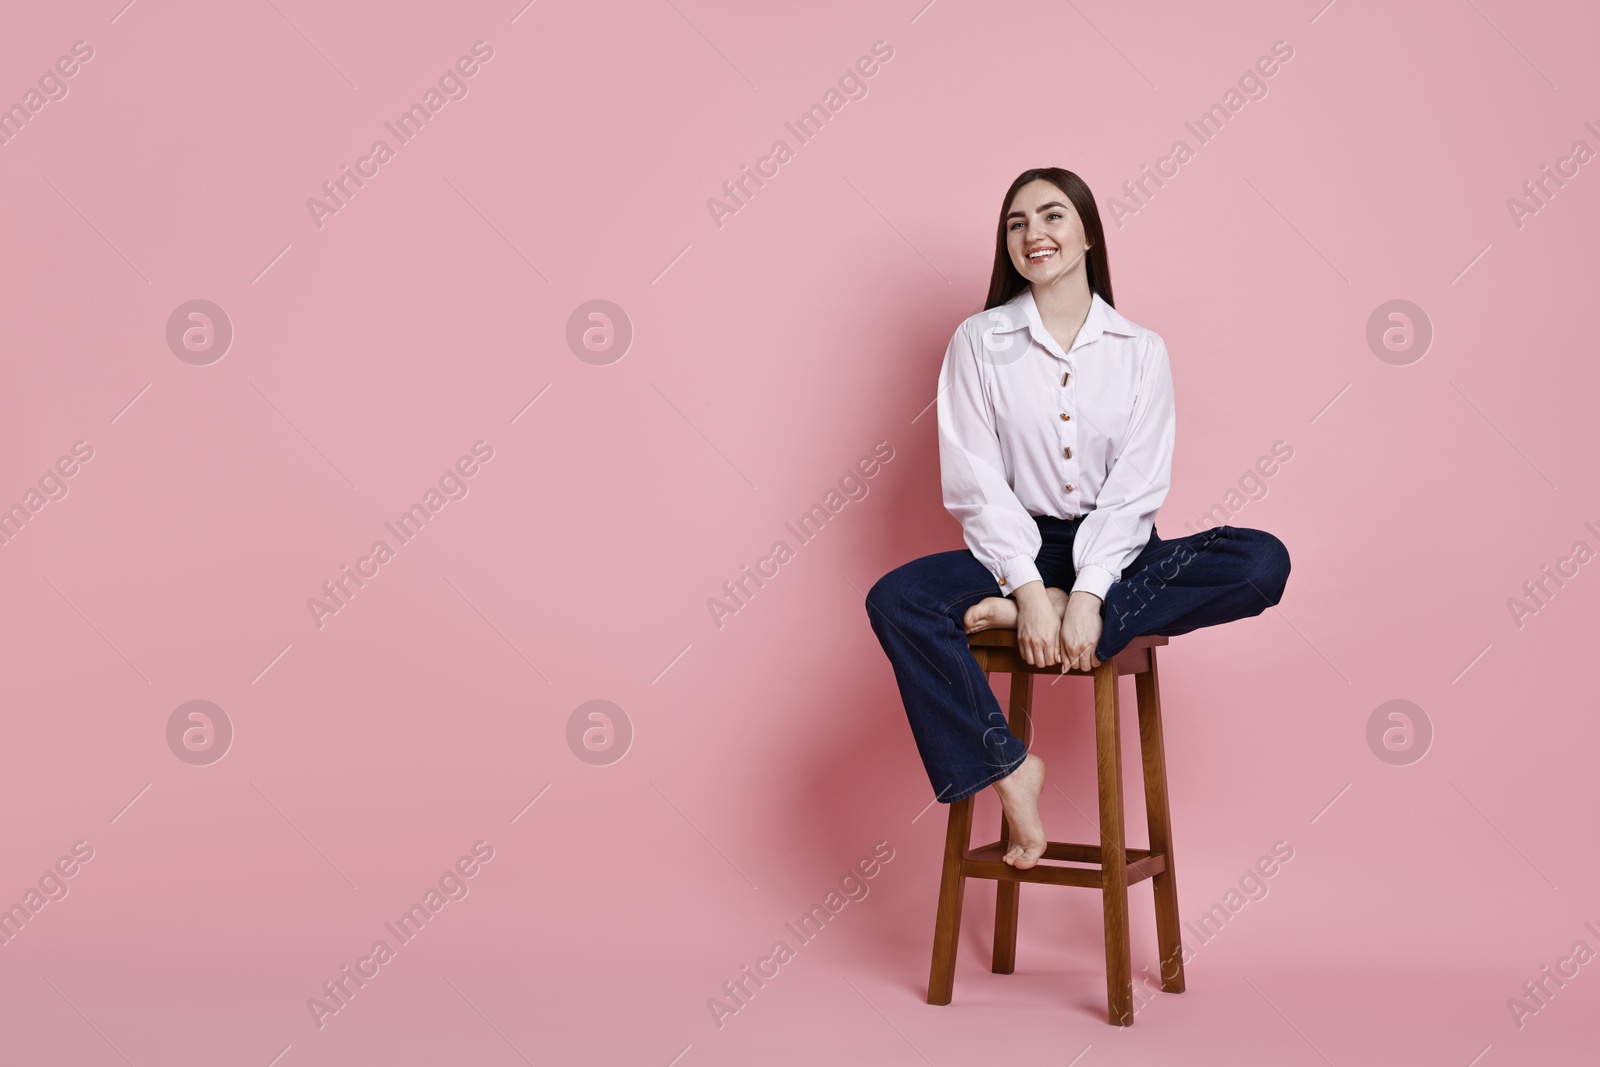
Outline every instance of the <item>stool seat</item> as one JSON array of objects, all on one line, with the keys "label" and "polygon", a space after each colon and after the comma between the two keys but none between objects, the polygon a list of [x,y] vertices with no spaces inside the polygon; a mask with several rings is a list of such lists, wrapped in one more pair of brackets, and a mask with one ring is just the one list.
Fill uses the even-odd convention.
[{"label": "stool seat", "polygon": [[[1068,675],[1092,678],[1098,669],[1085,670],[1066,668],[1061,664],[1039,667],[1027,664],[1022,658],[1016,642],[1017,631],[1013,629],[993,629],[966,635],[969,647],[986,673],[1012,674],[1013,670],[1033,674]],[[1168,644],[1166,636],[1150,635],[1135,638],[1112,660],[1119,676],[1144,672],[1151,661],[1150,649]]]},{"label": "stool seat", "polygon": [[[1185,989],[1160,710],[1156,649],[1168,643],[1166,636],[1135,637],[1119,654],[1093,670],[1063,669],[1062,665],[1036,667],[1022,660],[1014,630],[995,629],[968,634],[968,647],[987,677],[998,672],[1011,675],[1009,722],[1012,732],[1032,748],[1031,681],[1039,674],[1093,677],[1101,844],[1050,841],[1036,866],[1021,871],[1002,861],[1010,845],[1010,828],[1002,811],[999,840],[974,848],[971,844],[974,795],[950,804],[928,997],[929,1004],[945,1005],[951,1002],[965,880],[978,877],[998,882],[992,971],[1014,972],[1020,883],[1092,887],[1102,891],[1107,969],[1108,1022],[1132,1026],[1135,1013],[1127,915],[1127,887],[1150,879],[1154,891],[1160,961],[1159,989],[1175,994]],[[1124,829],[1118,677],[1132,674],[1135,680],[1150,845],[1145,849],[1126,847]]]}]

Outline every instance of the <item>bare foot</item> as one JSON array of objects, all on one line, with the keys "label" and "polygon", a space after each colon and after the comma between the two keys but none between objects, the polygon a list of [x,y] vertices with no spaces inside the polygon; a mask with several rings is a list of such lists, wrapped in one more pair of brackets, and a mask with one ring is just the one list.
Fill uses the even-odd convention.
[{"label": "bare foot", "polygon": [[1045,780],[1046,770],[1044,760],[1030,752],[1023,762],[1010,775],[995,782],[994,787],[1001,800],[1004,813],[1010,829],[1010,846],[1002,860],[1018,869],[1027,869],[1035,865],[1044,852],[1047,842],[1038,810],[1038,802]]},{"label": "bare foot", "polygon": [[[1016,629],[1018,621],[1018,613],[1015,601],[1008,597],[989,597],[970,607],[964,616],[964,627],[966,632],[973,633],[989,629]],[[1064,615],[1068,599],[1068,593],[1060,588],[1048,587],[1046,591],[1058,615]]]}]

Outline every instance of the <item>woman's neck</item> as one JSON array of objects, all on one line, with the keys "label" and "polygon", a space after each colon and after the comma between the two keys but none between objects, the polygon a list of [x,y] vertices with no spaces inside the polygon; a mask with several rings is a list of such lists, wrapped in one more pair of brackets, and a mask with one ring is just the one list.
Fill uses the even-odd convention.
[{"label": "woman's neck", "polygon": [[1093,297],[1084,273],[1080,271],[1049,285],[1031,285],[1032,293],[1043,324],[1056,339],[1064,351],[1070,348],[1089,311]]}]

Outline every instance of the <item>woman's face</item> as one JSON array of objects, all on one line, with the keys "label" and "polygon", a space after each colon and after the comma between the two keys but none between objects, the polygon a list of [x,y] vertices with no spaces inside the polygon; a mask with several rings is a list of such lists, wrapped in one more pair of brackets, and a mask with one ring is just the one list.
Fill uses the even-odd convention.
[{"label": "woman's face", "polygon": [[1053,184],[1042,179],[1037,179],[1022,186],[1015,195],[1006,217],[1008,249],[1014,266],[1033,285],[1049,285],[1080,269],[1087,242],[1081,220],[1065,194]]}]

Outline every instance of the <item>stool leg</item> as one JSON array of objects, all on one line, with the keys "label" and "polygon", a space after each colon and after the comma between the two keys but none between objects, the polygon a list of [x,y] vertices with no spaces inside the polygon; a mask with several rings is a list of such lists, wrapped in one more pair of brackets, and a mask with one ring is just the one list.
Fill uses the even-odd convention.
[{"label": "stool leg", "polygon": [[[1020,889],[1019,881],[997,880],[997,890],[992,972],[999,974],[1014,973]],[[1033,674],[1021,670],[1012,672],[1009,705],[1009,721],[1011,732],[1025,743],[1031,745],[1031,686]],[[1010,843],[1010,827],[1002,809],[1000,820],[1000,843],[1003,856]]]},{"label": "stool leg", "polygon": [[1178,903],[1171,838],[1170,815],[1156,659],[1156,648],[1148,649],[1150,669],[1135,676],[1149,833],[1149,851],[1165,855],[1165,871],[1153,877],[1153,886],[1161,964],[1160,973],[1162,991],[1179,994],[1185,989]]},{"label": "stool leg", "polygon": [[1117,667],[1112,660],[1095,669],[1096,744],[1101,830],[1101,857],[1108,1006],[1109,1023],[1126,1027],[1134,1022],[1127,898],[1127,891]]},{"label": "stool leg", "polygon": [[974,797],[967,797],[950,805],[927,1001],[930,1005],[947,1005],[951,1002],[965,880],[961,873],[962,856],[970,847]]}]

